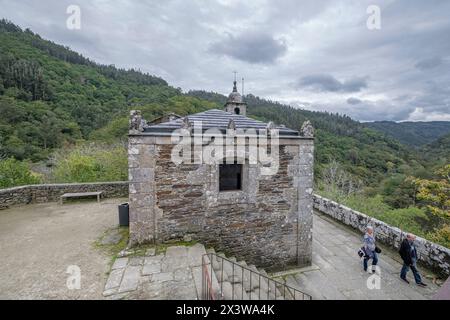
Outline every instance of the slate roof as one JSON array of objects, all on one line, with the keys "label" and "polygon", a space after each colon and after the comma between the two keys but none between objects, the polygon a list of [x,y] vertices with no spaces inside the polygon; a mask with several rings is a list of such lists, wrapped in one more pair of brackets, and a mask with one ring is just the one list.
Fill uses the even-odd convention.
[{"label": "slate roof", "polygon": [[[237,129],[246,129],[250,128],[259,129],[264,129],[267,127],[267,123],[246,117],[246,116],[236,114],[216,109],[213,109],[190,115],[188,115],[189,122],[193,123],[195,121],[201,121],[203,130],[214,128],[225,131],[231,118],[234,122]],[[144,132],[153,133],[169,133],[182,127],[185,116],[181,118],[170,121],[152,125],[148,125],[144,127]],[[282,126],[275,126],[275,128],[279,130],[280,135],[287,136],[299,136],[299,132]]]}]

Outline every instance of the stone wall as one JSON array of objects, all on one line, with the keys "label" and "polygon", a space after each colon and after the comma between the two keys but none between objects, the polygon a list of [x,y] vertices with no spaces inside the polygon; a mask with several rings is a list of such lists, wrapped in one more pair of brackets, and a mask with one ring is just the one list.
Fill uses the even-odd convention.
[{"label": "stone wall", "polygon": [[[381,221],[354,210],[328,199],[322,197],[318,195],[314,195],[313,199],[314,203],[314,208],[322,213],[326,214],[337,220],[358,230],[364,234],[367,225],[373,226],[375,231],[376,237],[381,242],[398,250],[401,242],[407,234],[398,228],[389,225]],[[435,271],[446,277],[450,275],[450,249],[444,247],[419,237],[416,237],[416,245],[420,261]]]},{"label": "stone wall", "polygon": [[128,182],[111,182],[89,183],[52,184],[29,185],[4,189],[0,189],[0,210],[8,208],[12,206],[23,205],[33,203],[41,203],[45,202],[58,201],[60,196],[65,193],[88,192],[103,191],[103,197],[124,197],[128,196]]},{"label": "stone wall", "polygon": [[130,217],[130,235],[132,243],[163,242],[174,239],[182,239],[187,236],[248,262],[271,269],[281,269],[288,265],[307,265],[311,263],[312,219],[313,139],[292,139],[280,143],[280,166],[277,174],[269,176],[260,175],[258,165],[244,164],[242,190],[219,192],[218,181],[218,165],[196,164],[174,164],[171,160],[172,145],[169,138],[142,135],[130,136],[129,143]]}]

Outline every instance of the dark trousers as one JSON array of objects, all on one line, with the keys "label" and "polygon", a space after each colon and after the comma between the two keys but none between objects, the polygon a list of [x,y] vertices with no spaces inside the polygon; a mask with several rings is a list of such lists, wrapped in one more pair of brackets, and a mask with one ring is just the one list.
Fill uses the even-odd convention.
[{"label": "dark trousers", "polygon": [[377,254],[374,250],[373,254],[372,258],[371,258],[367,256],[364,258],[363,263],[364,271],[367,271],[368,265],[368,260],[372,259],[372,264],[373,266],[377,265],[378,259]]},{"label": "dark trousers", "polygon": [[410,268],[411,268],[412,271],[414,276],[415,282],[418,284],[422,282],[421,277],[417,269],[415,264],[408,265],[404,263],[402,268],[401,271],[400,277],[403,279],[406,279],[406,275]]}]

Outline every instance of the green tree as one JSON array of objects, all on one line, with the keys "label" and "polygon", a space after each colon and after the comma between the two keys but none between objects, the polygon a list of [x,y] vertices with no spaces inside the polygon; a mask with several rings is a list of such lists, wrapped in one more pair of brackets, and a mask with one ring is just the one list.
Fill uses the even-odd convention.
[{"label": "green tree", "polygon": [[33,184],[37,184],[41,182],[40,177],[33,173],[31,171],[27,163],[25,162],[21,162],[12,158],[9,158],[4,160],[0,160],[0,188],[6,188],[16,186]]},{"label": "green tree", "polygon": [[383,196],[385,202],[394,208],[405,208],[415,205],[415,199],[416,187],[412,179],[401,174],[394,174],[383,181],[381,193]]},{"label": "green tree", "polygon": [[450,164],[448,164],[436,171],[436,173],[440,178],[432,180],[424,179],[415,179],[414,182],[417,187],[418,192],[417,195],[417,199],[423,202],[432,213],[436,215],[446,219],[450,219]]},{"label": "green tree", "polygon": [[110,145],[95,143],[84,144],[70,149],[63,149],[54,156],[55,167],[53,171],[53,180],[56,182],[86,182],[128,180],[127,150],[124,145],[120,144]]}]

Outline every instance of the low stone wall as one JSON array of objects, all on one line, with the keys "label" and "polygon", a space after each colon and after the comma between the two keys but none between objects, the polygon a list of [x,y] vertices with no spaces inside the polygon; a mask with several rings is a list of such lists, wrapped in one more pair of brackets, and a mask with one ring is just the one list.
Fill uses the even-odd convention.
[{"label": "low stone wall", "polygon": [[[318,195],[313,196],[314,209],[331,217],[364,233],[367,225],[373,226],[375,231],[377,240],[393,248],[398,249],[402,240],[403,240],[407,234],[398,228],[389,225],[381,221],[349,208],[331,200],[325,198]],[[433,270],[446,277],[450,275],[450,249],[444,247],[417,236],[415,241],[420,261]],[[355,249],[356,256],[356,248]]]},{"label": "low stone wall", "polygon": [[58,201],[60,196],[65,193],[90,192],[99,191],[103,191],[103,197],[128,197],[128,181],[122,182],[110,182],[88,183],[53,184],[29,185],[4,189],[0,189],[0,209],[6,209],[12,206],[23,205],[33,203],[41,203],[54,201]]}]

